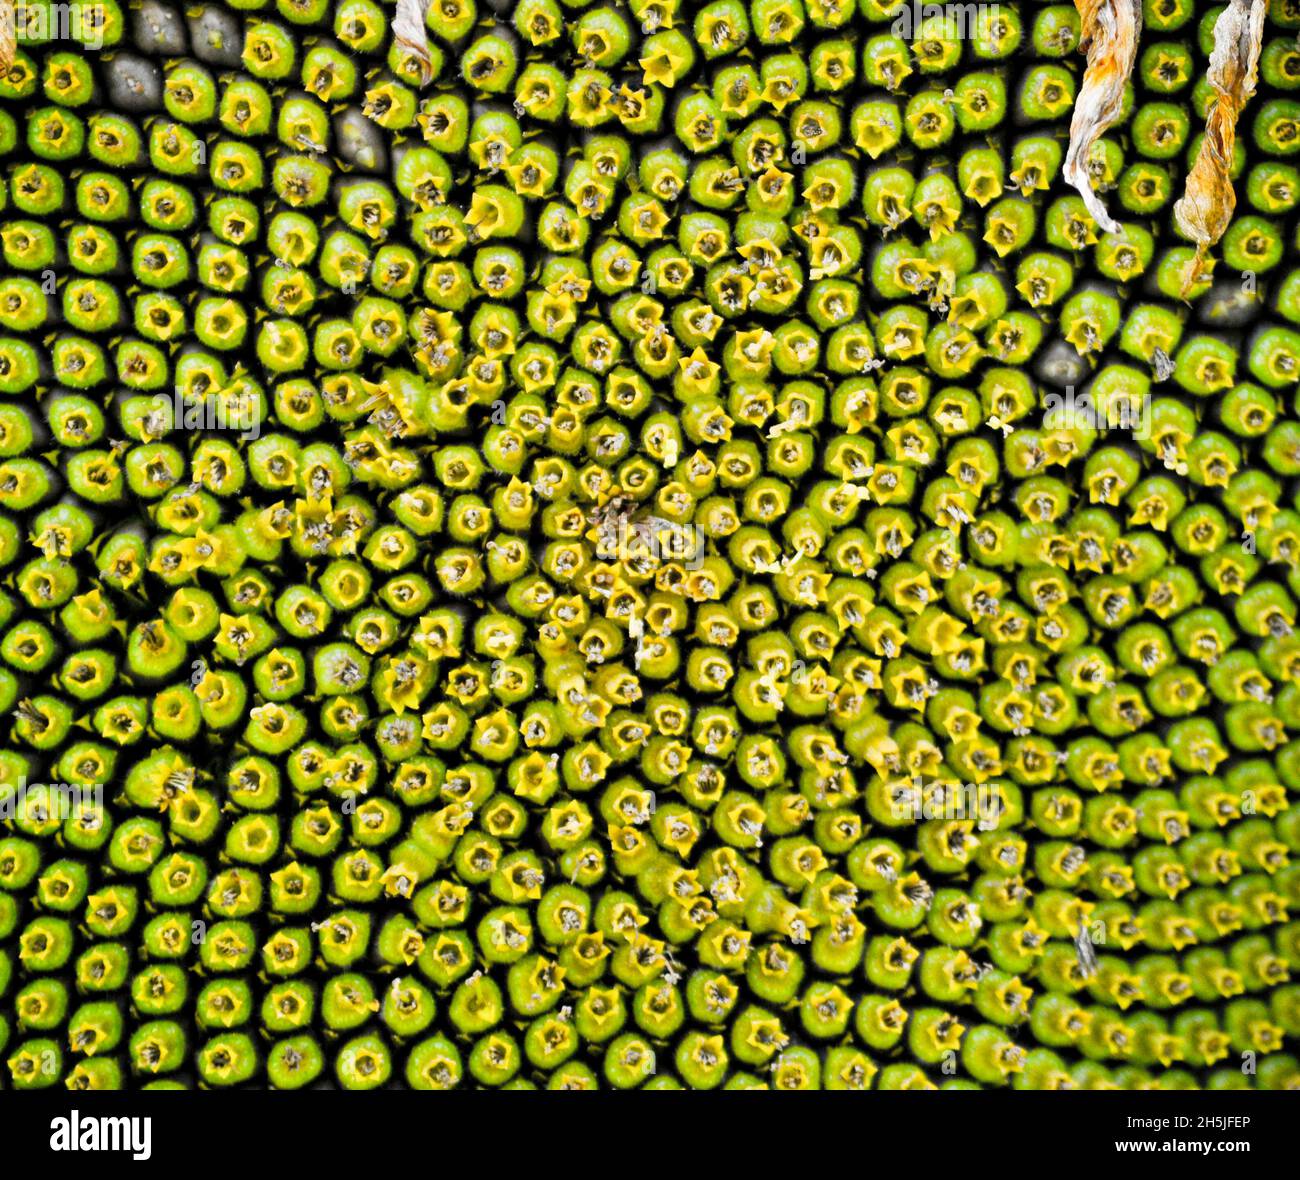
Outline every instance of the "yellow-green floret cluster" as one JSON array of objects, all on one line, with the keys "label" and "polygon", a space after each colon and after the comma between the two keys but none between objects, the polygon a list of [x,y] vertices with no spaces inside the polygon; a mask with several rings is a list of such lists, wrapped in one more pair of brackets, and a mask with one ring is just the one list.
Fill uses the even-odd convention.
[{"label": "yellow-green floret cluster", "polygon": [[[1300,864],[1300,417],[1299,2],[1235,0],[1225,19],[1262,20],[1251,77],[1207,78],[1223,6],[1182,0],[922,5],[890,0],[152,0],[12,0],[16,38],[0,80],[0,1088],[279,1087],[409,1088],[1300,1088]],[[1091,128],[1077,176],[1067,160],[1075,108]],[[1201,147],[1207,205],[1179,204]]]}]

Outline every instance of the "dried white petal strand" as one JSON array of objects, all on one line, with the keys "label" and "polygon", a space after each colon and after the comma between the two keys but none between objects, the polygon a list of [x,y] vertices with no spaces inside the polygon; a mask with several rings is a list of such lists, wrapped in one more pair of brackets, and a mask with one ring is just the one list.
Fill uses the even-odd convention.
[{"label": "dried white petal strand", "polygon": [[1217,19],[1214,28],[1214,43],[1206,78],[1218,92],[1232,98],[1242,107],[1254,95],[1258,76],[1258,65],[1266,7],[1265,0],[1232,0]]},{"label": "dried white petal strand", "polygon": [[421,85],[427,85],[432,79],[433,73],[432,56],[429,47],[425,16],[430,0],[398,0],[393,28],[396,41],[416,57],[421,64]]},{"label": "dried white petal strand", "polygon": [[1080,45],[1087,51],[1087,64],[1083,81],[1076,99],[1067,154],[1063,170],[1064,180],[1079,192],[1090,215],[1105,232],[1118,233],[1120,229],[1093,188],[1087,165],[1092,147],[1120,115],[1125,85],[1135,65],[1141,22],[1141,0],[1074,0],[1082,22]]}]

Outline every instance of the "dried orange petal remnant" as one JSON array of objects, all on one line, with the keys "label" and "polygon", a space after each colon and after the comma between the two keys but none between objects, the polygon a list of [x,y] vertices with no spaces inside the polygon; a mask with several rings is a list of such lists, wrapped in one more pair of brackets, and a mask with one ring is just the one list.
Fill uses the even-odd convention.
[{"label": "dried orange petal remnant", "polygon": [[1229,224],[1236,204],[1230,175],[1238,116],[1255,92],[1266,5],[1264,0],[1233,0],[1214,23],[1214,45],[1206,78],[1216,91],[1208,113],[1205,134],[1186,182],[1184,197],[1176,203],[1174,212],[1178,228],[1197,244],[1197,258],[1184,283],[1184,295],[1198,278],[1206,251],[1221,239]]},{"label": "dried orange petal remnant", "polygon": [[11,0],[0,0],[0,70],[8,71],[14,61],[16,53],[16,26],[14,6]]}]

